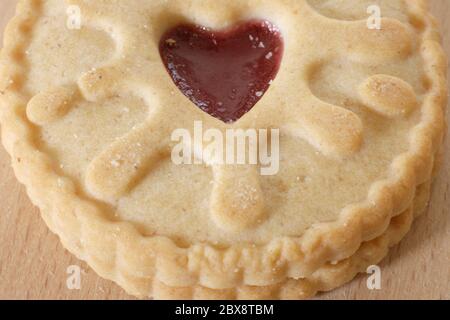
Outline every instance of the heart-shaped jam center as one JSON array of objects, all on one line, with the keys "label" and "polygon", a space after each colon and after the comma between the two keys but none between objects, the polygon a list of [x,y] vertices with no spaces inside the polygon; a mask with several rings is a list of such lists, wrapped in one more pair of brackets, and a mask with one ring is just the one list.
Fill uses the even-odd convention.
[{"label": "heart-shaped jam center", "polygon": [[253,108],[256,103],[260,100],[274,79],[279,69],[283,52],[283,41],[279,30],[272,23],[265,21],[249,21],[229,29],[218,31],[213,31],[204,27],[192,25],[180,25],[168,31],[162,38],[160,44],[160,53],[163,61],[170,75],[177,86],[190,100],[205,112],[227,123],[236,121]]}]

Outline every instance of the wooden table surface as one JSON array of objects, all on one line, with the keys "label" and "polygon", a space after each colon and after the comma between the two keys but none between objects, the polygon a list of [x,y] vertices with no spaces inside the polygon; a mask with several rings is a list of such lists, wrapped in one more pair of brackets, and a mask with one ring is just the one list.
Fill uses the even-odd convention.
[{"label": "wooden table surface", "polygon": [[[84,263],[79,261],[66,251],[59,242],[58,238],[49,231],[40,217],[38,211],[30,202],[23,187],[18,184],[10,167],[10,161],[5,151],[0,146],[0,299],[132,299],[120,287],[109,281],[100,278]],[[434,186],[432,200],[428,213],[417,220],[408,236],[396,247],[392,249],[390,255],[380,264],[382,279],[381,290],[369,291],[366,285],[368,275],[361,275],[351,283],[330,293],[319,295],[323,299],[450,299],[450,152],[447,152],[444,166],[440,176]],[[446,51],[450,53],[450,0],[430,0],[434,15],[440,20],[445,40]],[[82,268],[81,290],[68,290],[66,283],[68,275],[67,268],[73,264]],[[0,31],[13,13],[16,0],[0,0]],[[450,138],[446,143],[448,151],[450,144]]]}]

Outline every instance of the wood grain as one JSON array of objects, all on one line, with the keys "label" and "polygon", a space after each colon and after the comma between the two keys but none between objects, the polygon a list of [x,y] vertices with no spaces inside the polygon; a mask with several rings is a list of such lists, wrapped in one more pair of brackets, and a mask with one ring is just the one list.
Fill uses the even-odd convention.
[{"label": "wood grain", "polygon": [[[23,187],[18,184],[10,167],[10,159],[0,146],[0,299],[133,299],[115,284],[99,277],[83,263],[76,259],[63,248],[56,236],[50,233],[40,217],[37,209],[30,203]],[[382,290],[369,291],[366,286],[367,275],[362,275],[349,284],[330,293],[320,295],[318,299],[450,299],[450,153],[446,152],[445,161],[440,177],[434,185],[432,199],[428,213],[417,220],[408,236],[395,248],[380,266],[382,270]],[[450,0],[430,0],[435,15],[441,23],[447,52],[450,52],[450,7]],[[80,290],[69,290],[66,285],[67,268],[72,265],[78,265],[84,270]],[[13,14],[16,0],[0,0],[0,31],[7,21]],[[446,139],[446,150],[450,149],[450,139]]]}]

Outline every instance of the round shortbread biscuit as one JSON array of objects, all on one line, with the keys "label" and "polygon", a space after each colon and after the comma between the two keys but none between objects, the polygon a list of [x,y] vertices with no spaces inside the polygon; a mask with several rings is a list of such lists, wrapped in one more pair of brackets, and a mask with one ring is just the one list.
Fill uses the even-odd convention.
[{"label": "round shortbread biscuit", "polygon": [[[367,8],[373,4],[368,0],[208,0],[130,1],[46,0],[22,0],[6,32],[0,59],[0,116],[3,144],[11,156],[17,178],[26,185],[29,196],[40,209],[47,224],[61,238],[62,244],[104,277],[115,281],[136,296],[203,298],[263,298],[301,298],[342,285],[370,263],[376,263],[404,236],[413,218],[414,202],[426,203],[436,155],[441,147],[445,126],[447,63],[435,25],[422,0],[378,0],[382,15],[378,28],[369,24]],[[199,25],[216,31],[257,19],[270,21],[281,33],[285,47],[278,73],[252,109],[234,122],[224,122],[199,109],[174,83],[160,55],[160,41],[166,32],[181,24]],[[262,164],[216,164],[205,158],[197,164],[175,164],[170,157],[174,147],[173,132],[181,128],[195,136],[195,124],[200,122],[205,130],[214,129],[225,136],[228,130],[279,130],[279,170],[274,175],[261,175]],[[195,149],[196,155],[206,153]]]}]

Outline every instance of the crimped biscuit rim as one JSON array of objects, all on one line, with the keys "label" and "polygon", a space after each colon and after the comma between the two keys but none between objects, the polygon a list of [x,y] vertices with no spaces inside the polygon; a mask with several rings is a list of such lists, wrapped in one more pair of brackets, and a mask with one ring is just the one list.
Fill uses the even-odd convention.
[{"label": "crimped biscuit rim", "polygon": [[[419,125],[411,131],[410,151],[396,158],[391,166],[392,178],[373,183],[366,201],[348,207],[342,211],[338,220],[313,226],[299,238],[274,239],[264,246],[232,246],[226,249],[218,249],[211,245],[193,245],[187,248],[179,247],[168,237],[143,237],[130,223],[110,221],[105,213],[87,200],[78,197],[70,180],[57,175],[52,168],[50,159],[34,147],[31,126],[24,113],[28,98],[20,86],[21,78],[26,72],[26,67],[20,61],[19,53],[27,44],[27,35],[38,15],[41,0],[20,0],[16,15],[7,27],[2,55],[6,62],[1,65],[0,84],[13,78],[14,82],[0,97],[2,133],[3,143],[13,160],[13,166],[17,177],[26,187],[31,200],[39,207],[47,223],[59,236],[66,247],[107,278],[119,280],[121,269],[130,273],[156,279],[170,286],[191,286],[198,285],[218,289],[244,285],[262,286],[279,283],[287,278],[308,277],[326,262],[343,260],[353,255],[362,243],[377,238],[387,229],[390,220],[405,210],[412,203],[416,186],[430,179],[433,156],[441,144],[444,130],[444,112],[447,94],[446,81],[446,59],[441,47],[433,18],[427,11],[425,1],[417,0],[407,1],[408,7],[425,20],[425,30],[422,35],[421,48],[430,88],[424,99],[422,119]],[[255,257],[257,258],[252,269],[240,263]],[[378,217],[368,221],[363,221],[369,217]],[[263,261],[276,261],[267,264]]]}]

